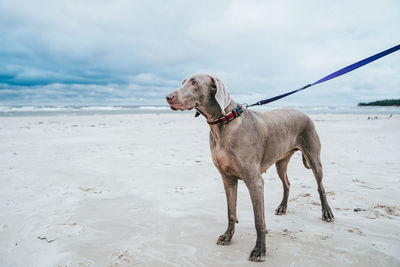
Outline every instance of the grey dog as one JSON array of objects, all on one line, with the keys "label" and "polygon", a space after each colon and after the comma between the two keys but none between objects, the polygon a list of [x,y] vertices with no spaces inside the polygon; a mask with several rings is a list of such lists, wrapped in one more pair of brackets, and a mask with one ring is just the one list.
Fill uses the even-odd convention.
[{"label": "grey dog", "polygon": [[317,182],[322,209],[322,219],[329,222],[334,221],[334,216],[328,204],[322,182],[323,173],[320,158],[321,144],[312,120],[303,112],[293,109],[280,109],[262,113],[246,109],[238,116],[227,123],[210,123],[217,121],[236,108],[238,104],[232,100],[223,83],[217,77],[205,74],[197,74],[183,81],[182,87],[173,92],[166,97],[168,103],[173,110],[186,110],[197,109],[196,116],[201,114],[206,118],[210,125],[210,132],[209,139],[213,162],[221,174],[227,199],[228,219],[228,226],[225,232],[217,240],[218,245],[229,245],[235,230],[235,225],[238,221],[236,213],[237,191],[238,179],[243,180],[249,191],[253,207],[255,226],[257,233],[256,244],[249,257],[250,261],[264,261],[266,250],[265,236],[267,232],[264,211],[264,182],[261,175],[274,163],[283,185],[283,199],[275,211],[278,216],[286,213],[290,185],[287,175],[287,165],[294,152],[298,150],[302,151],[304,167],[311,168]]}]

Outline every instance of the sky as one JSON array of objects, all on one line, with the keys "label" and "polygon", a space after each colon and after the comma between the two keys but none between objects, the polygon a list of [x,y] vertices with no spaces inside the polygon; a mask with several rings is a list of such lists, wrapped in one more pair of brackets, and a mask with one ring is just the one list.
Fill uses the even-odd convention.
[{"label": "sky", "polygon": [[[400,1],[395,0],[333,1],[207,1],[173,1],[151,0],[147,1],[111,0],[34,0],[0,0],[0,105],[156,105],[165,104],[165,95],[180,87],[182,79],[196,73],[208,73],[218,76],[225,84],[235,101],[241,103],[251,103],[289,91],[315,81],[341,68],[394,46],[400,44]],[[400,50],[350,73],[278,101],[276,105],[310,106],[314,105],[351,106],[361,102],[400,97]]]}]

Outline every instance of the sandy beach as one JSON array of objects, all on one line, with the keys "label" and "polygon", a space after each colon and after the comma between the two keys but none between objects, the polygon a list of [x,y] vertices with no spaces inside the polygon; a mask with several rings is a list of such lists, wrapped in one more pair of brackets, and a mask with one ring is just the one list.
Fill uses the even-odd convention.
[{"label": "sandy beach", "polygon": [[0,266],[400,266],[400,166],[399,161],[400,141],[400,115],[389,116],[349,115],[311,114],[321,140],[325,190],[335,216],[335,222],[327,223],[321,220],[321,209],[316,183],[311,171],[304,168],[299,151],[292,157],[288,171],[291,187],[287,215],[277,217],[273,212],[282,199],[282,186],[273,165],[263,176],[265,183],[265,211],[267,227],[267,257],[265,263],[252,263],[247,260],[256,238],[250,197],[244,184],[240,181],[238,196],[238,223],[231,246],[216,246],[217,237],[224,232],[227,226],[226,203],[222,181],[212,162],[208,142],[208,126],[203,118],[194,118],[193,112],[158,114],[128,114],[120,115],[0,117]]}]

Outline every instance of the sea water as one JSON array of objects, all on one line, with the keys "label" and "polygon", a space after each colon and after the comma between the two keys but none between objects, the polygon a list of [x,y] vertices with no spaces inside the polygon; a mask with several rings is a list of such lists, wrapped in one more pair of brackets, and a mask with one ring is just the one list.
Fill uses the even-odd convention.
[{"label": "sea water", "polygon": [[[77,115],[119,114],[149,114],[172,113],[174,112],[166,105],[133,105],[93,106],[86,106],[82,105],[72,106],[20,106],[14,105],[12,106],[0,106],[0,117],[13,116],[54,116]],[[249,109],[260,111],[267,111],[282,108],[296,108],[308,114],[354,114],[377,115],[391,115],[400,114],[400,107],[396,107],[390,106],[386,107],[382,106],[320,106],[282,106],[264,105],[266,106],[252,107]]]}]

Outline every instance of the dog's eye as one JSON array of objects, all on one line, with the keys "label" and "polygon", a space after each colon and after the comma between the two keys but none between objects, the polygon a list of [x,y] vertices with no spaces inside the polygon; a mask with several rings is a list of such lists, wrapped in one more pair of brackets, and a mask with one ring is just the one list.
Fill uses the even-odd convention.
[{"label": "dog's eye", "polygon": [[199,85],[198,84],[198,82],[196,81],[192,81],[192,85],[195,86]]}]

